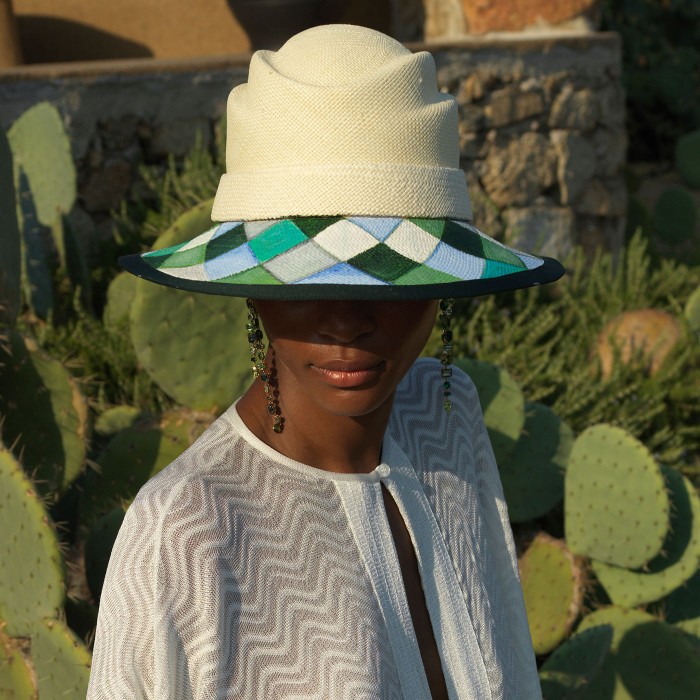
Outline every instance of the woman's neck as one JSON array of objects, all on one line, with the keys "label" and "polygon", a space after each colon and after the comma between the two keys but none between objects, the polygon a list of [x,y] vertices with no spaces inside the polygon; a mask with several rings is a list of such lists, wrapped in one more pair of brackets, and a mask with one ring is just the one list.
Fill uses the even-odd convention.
[{"label": "woman's neck", "polygon": [[257,379],[237,404],[238,414],[253,434],[275,450],[296,461],[331,472],[342,473],[369,473],[380,463],[382,443],[391,412],[391,401],[386,402],[370,414],[359,416],[333,415],[326,412],[302,395],[280,396],[279,407],[284,426],[282,432],[276,433],[273,429],[273,420],[267,410],[267,403],[261,382]]}]

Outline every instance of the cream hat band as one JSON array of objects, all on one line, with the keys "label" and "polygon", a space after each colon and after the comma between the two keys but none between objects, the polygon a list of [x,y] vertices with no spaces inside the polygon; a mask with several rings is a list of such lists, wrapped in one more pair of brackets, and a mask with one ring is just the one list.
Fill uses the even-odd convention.
[{"label": "cream hat band", "polygon": [[434,60],[428,52],[413,53],[397,41],[374,30],[352,25],[328,25],[309,29],[291,38],[279,51],[256,51],[251,60],[248,82],[233,89],[228,99],[226,168],[215,197],[212,218],[221,223],[193,240],[167,249],[120,259],[125,268],[154,282],[195,291],[262,298],[421,298],[474,295],[552,281],[564,272],[559,263],[508,249],[474,228],[464,172],[459,167],[458,112],[455,98],[438,90]]}]

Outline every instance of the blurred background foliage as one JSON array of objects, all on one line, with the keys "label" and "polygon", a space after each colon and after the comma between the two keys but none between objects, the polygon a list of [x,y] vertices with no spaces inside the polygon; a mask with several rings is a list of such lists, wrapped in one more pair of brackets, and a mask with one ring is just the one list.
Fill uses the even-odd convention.
[{"label": "blurred background foliage", "polygon": [[603,0],[601,8],[601,29],[619,32],[623,39],[623,83],[627,92],[627,124],[630,144],[628,156],[631,161],[672,161],[675,144],[682,135],[700,128],[700,4],[695,0]]}]

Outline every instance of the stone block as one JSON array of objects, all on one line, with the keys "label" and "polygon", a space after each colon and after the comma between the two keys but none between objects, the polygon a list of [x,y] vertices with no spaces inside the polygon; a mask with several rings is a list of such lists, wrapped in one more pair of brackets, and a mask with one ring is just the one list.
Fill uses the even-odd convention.
[{"label": "stone block", "polygon": [[623,218],[627,211],[627,192],[624,182],[621,178],[609,178],[604,180],[594,179],[588,183],[574,205],[575,210],[578,214],[608,218]]},{"label": "stone block", "polygon": [[503,216],[506,222],[505,239],[506,244],[527,252],[553,257],[561,260],[568,256],[574,246],[574,227],[575,219],[573,211],[567,207],[534,206],[527,208],[511,208],[504,211]]},{"label": "stone block", "polygon": [[86,212],[107,212],[117,208],[129,189],[132,179],[132,166],[127,162],[120,159],[105,162],[103,167],[91,173],[86,183],[81,189],[80,194]]},{"label": "stone block", "polygon": [[467,104],[481,100],[484,96],[486,91],[485,87],[480,77],[477,73],[470,73],[462,83],[457,95],[457,100],[460,105]]},{"label": "stone block", "polygon": [[573,129],[585,132],[593,130],[598,120],[599,110],[598,101],[594,92],[588,88],[584,88],[577,90],[570,84],[566,84],[554,100],[549,117],[549,127],[555,129]]},{"label": "stone block", "polygon": [[160,158],[170,156],[181,157],[185,155],[194,147],[199,134],[203,146],[208,148],[211,138],[211,128],[207,119],[200,118],[162,122],[153,129],[151,140],[147,148],[148,158]]},{"label": "stone block", "polygon": [[484,107],[484,113],[488,125],[496,128],[525,120],[531,117],[542,114],[544,110],[544,102],[542,94],[537,90],[524,91],[514,84],[493,92],[489,103]]},{"label": "stone block", "polygon": [[627,135],[624,130],[620,129],[614,131],[605,129],[597,129],[593,134],[592,139],[592,143],[595,153],[597,162],[596,171],[596,175],[604,177],[610,177],[619,174],[626,161],[626,157],[628,142]]},{"label": "stone block", "polygon": [[133,115],[126,115],[122,117],[114,119],[108,119],[100,122],[98,127],[100,132],[104,148],[108,151],[118,151],[126,149],[137,137],[138,118]]},{"label": "stone block", "polygon": [[459,110],[460,126],[463,130],[473,132],[480,130],[484,124],[484,112],[482,108],[476,105],[468,104],[464,104]]},{"label": "stone block", "polygon": [[600,248],[611,252],[616,256],[620,251],[624,243],[624,234],[625,224],[624,219],[577,216],[575,227],[576,243],[582,247],[588,258],[592,259]]},{"label": "stone block", "polygon": [[554,3],[543,0],[502,0],[498,2],[461,0],[470,32],[477,34],[495,31],[518,31],[536,25],[546,24],[551,25],[561,24],[581,15],[593,13],[599,4],[599,0],[560,0]]},{"label": "stone block", "polygon": [[557,156],[557,178],[559,183],[561,204],[569,204],[577,199],[595,173],[597,166],[597,161],[594,147],[588,139],[578,134],[561,130],[554,130],[549,134]]},{"label": "stone block", "polygon": [[492,146],[485,160],[480,166],[481,180],[487,194],[499,207],[516,206],[524,206],[533,202],[542,193],[556,182],[557,157],[553,146],[546,137],[538,133],[528,132],[512,140],[504,147]]},{"label": "stone block", "polygon": [[492,236],[499,238],[503,228],[499,209],[486,193],[472,171],[467,168],[467,184],[472,207],[473,219],[474,224],[481,230]]},{"label": "stone block", "polygon": [[624,129],[626,112],[625,105],[625,96],[622,87],[621,82],[618,80],[600,88],[596,91],[598,104],[599,122],[607,128],[619,130]]},{"label": "stone block", "polygon": [[488,146],[483,137],[473,132],[467,131],[460,127],[459,141],[460,145],[460,157],[469,160],[475,160],[481,158],[485,155]]}]

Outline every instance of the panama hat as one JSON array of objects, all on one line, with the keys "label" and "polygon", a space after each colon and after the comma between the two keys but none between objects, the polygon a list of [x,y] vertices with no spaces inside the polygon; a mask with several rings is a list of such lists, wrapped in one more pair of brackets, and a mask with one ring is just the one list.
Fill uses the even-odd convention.
[{"label": "panama hat", "polygon": [[524,253],[497,242],[474,226],[465,175],[459,167],[458,112],[455,98],[438,90],[434,60],[429,52],[413,53],[397,41],[377,31],[354,25],[328,25],[311,28],[289,39],[278,51],[258,50],[251,59],[248,82],[233,89],[228,99],[226,167],[212,209],[213,228],[183,244],[119,259],[124,269],[153,282],[190,291],[265,299],[420,299],[474,296],[542,284],[558,279],[565,271],[557,261]]}]

